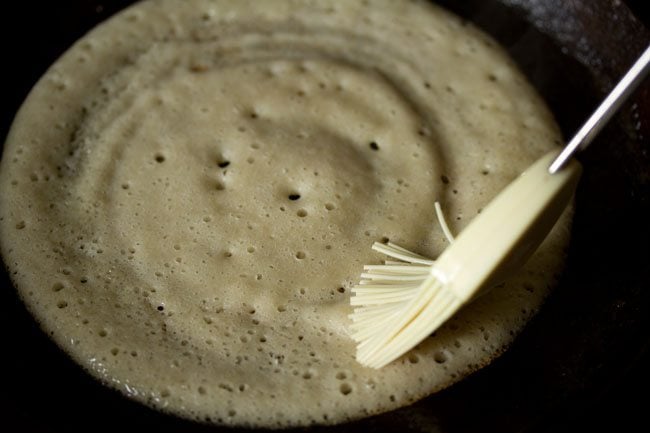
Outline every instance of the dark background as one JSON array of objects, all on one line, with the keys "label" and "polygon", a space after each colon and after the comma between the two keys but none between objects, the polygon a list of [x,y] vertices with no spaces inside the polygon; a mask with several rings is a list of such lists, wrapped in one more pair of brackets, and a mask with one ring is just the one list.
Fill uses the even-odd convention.
[{"label": "dark background", "polygon": [[[648,296],[634,292],[635,296],[595,293],[607,306],[605,310],[579,305],[580,297],[568,295],[554,297],[508,353],[488,367],[448,390],[408,409],[341,427],[339,431],[388,431],[400,429],[459,432],[466,431],[524,431],[534,433],[586,431],[632,431],[644,425],[650,387],[650,360],[648,324]],[[112,431],[137,429],[165,431],[214,431],[210,426],[200,426],[153,412],[106,389],[84,374],[43,335],[16,297],[4,274],[0,289],[0,430],[51,432]],[[0,6],[2,97],[0,101],[0,142],[3,141],[14,114],[29,90],[50,64],[71,44],[91,27],[131,2],[127,0],[102,1],[84,0],[61,1],[8,1]],[[597,102],[593,93],[594,82],[571,79],[571,73],[584,74],[580,66],[571,64],[563,78],[570,82],[577,97],[569,105],[554,91],[543,92],[552,108],[561,112],[561,126],[568,136]],[[575,325],[555,347],[544,341],[545,331],[562,332],[548,326],[551,315],[575,315],[575,321],[561,319]],[[629,0],[628,5],[648,27],[650,17],[646,0]],[[442,1],[460,12],[476,6],[472,1]],[[603,255],[594,262],[592,273],[607,272],[608,258]],[[416,425],[432,411],[438,414],[431,428]],[[478,14],[474,19],[490,29],[490,16]],[[639,257],[638,266],[650,266],[646,255]],[[523,50],[513,39],[507,46],[512,50]],[[515,34],[536,38],[523,29],[515,29]],[[539,82],[547,90],[553,84],[543,79]],[[508,42],[509,34],[496,35],[503,42]],[[526,62],[526,56],[519,52],[518,60]],[[584,345],[578,351],[571,345]],[[602,348],[596,342],[608,342]],[[604,326],[606,331],[593,331]],[[650,279],[643,284],[647,290]],[[635,301],[647,302],[636,306]]]}]

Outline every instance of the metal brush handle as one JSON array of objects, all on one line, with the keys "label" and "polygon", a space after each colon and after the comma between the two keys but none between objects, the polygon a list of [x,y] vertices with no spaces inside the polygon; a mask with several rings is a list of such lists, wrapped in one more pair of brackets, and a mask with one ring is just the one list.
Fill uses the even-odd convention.
[{"label": "metal brush handle", "polygon": [[582,150],[587,147],[604,126],[618,110],[636,88],[643,80],[650,71],[650,47],[649,45],[643,53],[634,64],[580,129],[552,163],[549,168],[549,172],[553,174],[563,167],[566,163],[578,150]]}]

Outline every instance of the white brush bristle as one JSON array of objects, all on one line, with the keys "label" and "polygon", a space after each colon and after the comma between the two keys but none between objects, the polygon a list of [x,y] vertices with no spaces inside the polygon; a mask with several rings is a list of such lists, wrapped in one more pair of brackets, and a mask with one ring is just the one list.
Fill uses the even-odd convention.
[{"label": "white brush bristle", "polygon": [[[380,368],[402,355],[415,346],[448,319],[461,306],[461,302],[430,273],[435,262],[391,243],[375,243],[372,248],[398,261],[386,261],[384,265],[366,265],[360,283],[352,289],[351,305],[356,307],[350,317],[352,321],[352,338],[358,342],[357,351],[357,360],[364,365],[375,368]],[[436,201],[436,211],[441,227],[450,243],[454,240],[445,221],[439,205]]]}]

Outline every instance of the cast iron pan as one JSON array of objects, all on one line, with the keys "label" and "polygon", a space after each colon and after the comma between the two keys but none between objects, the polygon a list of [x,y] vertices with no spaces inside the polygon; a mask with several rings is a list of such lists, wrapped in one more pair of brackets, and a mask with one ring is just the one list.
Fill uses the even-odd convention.
[{"label": "cast iron pan", "polygon": [[[402,410],[335,427],[315,427],[316,431],[349,432],[357,431],[496,432],[629,431],[643,417],[648,399],[643,397],[649,385],[650,297],[650,86],[647,82],[581,158],[586,169],[577,196],[577,207],[567,272],[544,308],[500,359],[453,387]],[[650,40],[647,29],[648,13],[642,6],[643,0],[627,2],[634,12],[617,0],[445,0],[438,2],[493,34],[511,53],[548,102],[568,138]],[[18,299],[5,271],[0,277],[0,429],[45,432],[110,432],[137,429],[159,432],[203,432],[228,430],[196,424],[152,411],[99,384],[65,356],[38,328]],[[35,1],[3,2],[1,9],[3,69],[0,136],[4,138],[15,112],[30,88],[46,69],[76,38],[132,1],[69,0],[65,2]]]}]

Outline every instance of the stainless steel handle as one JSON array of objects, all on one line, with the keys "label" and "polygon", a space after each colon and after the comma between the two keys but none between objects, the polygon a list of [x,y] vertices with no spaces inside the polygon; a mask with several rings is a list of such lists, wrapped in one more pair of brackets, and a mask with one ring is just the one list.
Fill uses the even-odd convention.
[{"label": "stainless steel handle", "polygon": [[549,167],[549,172],[553,174],[563,167],[569,158],[579,150],[586,148],[605,125],[618,110],[636,88],[643,80],[650,71],[650,47],[649,45],[643,53],[609,94],[596,110],[584,124]]}]

